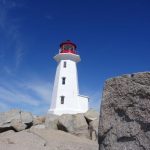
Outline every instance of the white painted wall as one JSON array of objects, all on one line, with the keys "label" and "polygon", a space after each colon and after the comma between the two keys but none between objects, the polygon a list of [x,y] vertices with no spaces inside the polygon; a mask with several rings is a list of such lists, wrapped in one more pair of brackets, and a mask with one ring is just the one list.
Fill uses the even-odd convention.
[{"label": "white painted wall", "polygon": [[81,95],[78,96],[80,104],[80,105],[82,112],[83,113],[87,111],[88,111],[89,105],[88,107],[89,101],[89,97]]},{"label": "white painted wall", "polygon": [[[57,66],[54,84],[52,95],[51,104],[50,108],[48,112],[50,113],[59,115],[64,114],[73,114],[86,112],[88,109],[88,97],[83,96],[79,96],[78,79],[76,63],[80,61],[80,56],[75,54],[68,54],[60,53],[53,58],[58,62],[58,66]],[[64,77],[66,78],[66,82],[65,85],[62,85],[62,78]],[[61,104],[61,96],[65,96],[64,103],[65,104]],[[64,68],[64,62],[66,62],[66,68]]]}]

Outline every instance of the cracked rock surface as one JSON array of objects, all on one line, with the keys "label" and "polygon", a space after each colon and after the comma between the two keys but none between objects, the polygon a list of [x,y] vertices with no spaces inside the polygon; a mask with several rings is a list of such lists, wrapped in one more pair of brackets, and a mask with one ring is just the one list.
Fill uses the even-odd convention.
[{"label": "cracked rock surface", "polygon": [[99,150],[150,150],[150,72],[144,72],[140,73],[125,75],[107,80],[105,83],[103,94],[103,98],[101,106],[100,118],[99,123]]}]

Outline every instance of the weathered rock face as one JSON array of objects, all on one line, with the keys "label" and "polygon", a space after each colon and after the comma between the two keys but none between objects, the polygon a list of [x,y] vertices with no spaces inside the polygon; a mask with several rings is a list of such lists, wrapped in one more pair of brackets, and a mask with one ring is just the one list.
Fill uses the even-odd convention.
[{"label": "weathered rock face", "polygon": [[144,73],[141,73],[126,75],[119,77],[114,78],[107,80],[104,87],[103,98],[101,106],[100,118],[99,131],[99,140],[100,150],[150,150],[150,75],[149,71]]}]

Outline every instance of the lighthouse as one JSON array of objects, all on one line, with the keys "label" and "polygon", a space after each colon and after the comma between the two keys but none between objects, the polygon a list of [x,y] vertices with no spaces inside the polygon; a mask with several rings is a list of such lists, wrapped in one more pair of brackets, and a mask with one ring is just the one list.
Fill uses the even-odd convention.
[{"label": "lighthouse", "polygon": [[77,46],[72,42],[69,40],[66,41],[60,44],[60,46],[59,53],[55,56],[54,57],[55,61],[58,63],[57,66],[54,84],[52,94],[51,101],[51,105],[49,111],[48,109],[48,113],[53,114],[59,115],[66,114],[72,114],[83,113],[87,111],[88,110],[88,106],[89,98],[86,96],[80,95],[79,92],[78,80],[77,63],[81,60],[79,55],[78,55],[76,50]]}]

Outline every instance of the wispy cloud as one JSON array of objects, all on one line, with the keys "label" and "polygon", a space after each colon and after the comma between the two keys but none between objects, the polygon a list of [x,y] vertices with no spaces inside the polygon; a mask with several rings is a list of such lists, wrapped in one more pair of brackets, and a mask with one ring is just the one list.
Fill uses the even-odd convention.
[{"label": "wispy cloud", "polygon": [[20,102],[28,104],[33,106],[37,106],[38,105],[38,101],[37,101],[29,95],[24,92],[25,91],[20,92],[20,90],[14,89],[9,89],[11,88],[7,87],[6,88],[1,86],[0,89],[0,99],[7,102],[14,103],[14,102],[19,103],[17,102],[21,103]]},{"label": "wispy cloud", "polygon": [[0,108],[1,112],[3,112],[9,109],[9,106],[4,103],[0,102]]},{"label": "wispy cloud", "polygon": [[12,69],[11,69],[7,66],[3,66],[3,69],[4,73],[9,74],[7,75],[12,75]]},{"label": "wispy cloud", "polygon": [[51,102],[50,101],[51,94],[52,88],[51,84],[50,84],[47,82],[40,82],[42,81],[34,83],[29,83],[25,84],[25,86],[26,88],[31,90],[35,93],[36,93],[38,97],[47,103]]},{"label": "wispy cloud", "polygon": [[[0,0],[0,27],[1,37],[2,41],[0,41],[0,92],[0,111],[4,111],[8,109],[15,108],[25,109],[26,110],[31,111],[38,114],[42,113],[47,112],[48,109],[50,104],[51,92],[51,84],[47,81],[37,77],[38,78],[33,77],[33,75],[28,78],[27,77],[23,78],[18,77],[17,72],[19,69],[21,65],[24,58],[25,53],[24,44],[22,38],[22,36],[20,30],[20,26],[21,24],[20,19],[22,20],[22,18],[17,18],[19,15],[16,17],[12,16],[12,12],[17,9],[21,7],[25,7],[23,4],[23,0],[15,1],[17,0]],[[47,19],[51,19],[49,15]]]},{"label": "wispy cloud", "polygon": [[8,21],[9,17],[8,19],[8,15],[10,11],[11,10],[16,7],[18,6],[16,5],[15,1],[11,0],[0,0],[0,27],[3,29],[7,29],[8,27],[9,22]]},{"label": "wispy cloud", "polygon": [[[2,32],[1,37],[6,41],[2,43],[3,45],[0,50],[0,57],[6,57],[6,59],[7,61],[7,54],[6,56],[5,55],[4,52],[2,56],[1,52],[2,54],[2,51],[7,51],[7,53],[10,52],[14,51],[13,55],[12,55],[11,59],[8,60],[11,61],[11,65],[15,66],[11,68],[15,68],[11,71],[13,71],[19,67],[23,59],[24,53],[25,53],[22,45],[21,34],[19,31],[19,18],[12,18],[10,17],[11,12],[21,6],[13,0],[0,0],[0,29]],[[14,65],[13,63],[14,59],[15,61]],[[11,51],[9,50],[11,47]],[[6,65],[4,62],[3,63]]]},{"label": "wispy cloud", "polygon": [[[35,113],[39,114],[43,112],[45,112],[46,113],[50,105],[51,91],[51,84],[47,81],[41,81],[41,79],[35,81],[30,79],[28,81],[27,79],[23,81],[17,80],[15,80],[7,82],[6,80],[0,82],[0,107],[4,107],[3,108],[2,110],[16,107],[21,109],[25,109],[29,111],[33,111]],[[33,108],[35,109],[30,109]]]},{"label": "wispy cloud", "polygon": [[16,69],[18,67],[23,59],[24,53],[23,48],[19,47],[17,47],[16,50]]}]

